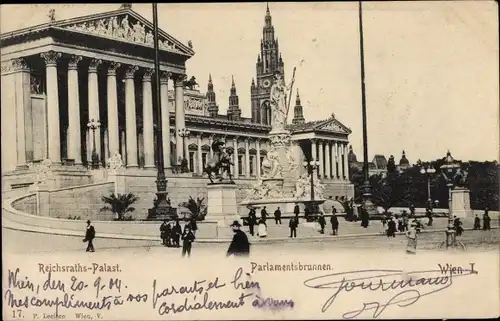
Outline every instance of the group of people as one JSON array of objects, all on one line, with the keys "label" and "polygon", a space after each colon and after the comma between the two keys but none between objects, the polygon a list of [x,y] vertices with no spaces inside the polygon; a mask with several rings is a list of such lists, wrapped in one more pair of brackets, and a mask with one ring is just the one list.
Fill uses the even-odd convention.
[{"label": "group of people", "polygon": [[[489,216],[489,209],[487,208],[486,207],[485,212],[483,215],[483,223],[482,230],[486,231],[487,230],[491,230],[491,226],[490,223],[491,219]],[[476,230],[481,230],[481,224],[480,219],[477,214],[475,217],[473,229]]]},{"label": "group of people", "polygon": [[191,252],[192,244],[196,238],[197,225],[195,218],[185,225],[183,231],[178,219],[174,221],[170,221],[164,220],[160,227],[160,237],[164,246],[169,247],[180,247],[180,242],[182,239],[182,256],[190,256]]},{"label": "group of people", "polygon": [[[266,205],[261,210],[259,219],[256,215],[256,209],[253,207],[249,207],[249,212],[246,220],[249,228],[249,232],[253,237],[256,233],[260,238],[267,237],[267,222],[268,215]],[[297,231],[299,224],[299,219],[300,209],[298,204],[295,204],[293,213],[295,214],[290,218],[289,223],[290,238],[297,238]],[[330,221],[332,228],[332,235],[338,235],[339,222],[336,214],[337,212],[336,208],[332,205],[332,214]],[[321,234],[324,234],[326,224],[326,219],[323,213],[319,213],[321,214],[314,219],[319,226],[319,230]],[[275,210],[274,215],[275,222],[278,226],[282,224],[281,215],[282,215],[280,207]],[[308,214],[307,207],[303,214]],[[255,226],[258,226],[258,232],[255,231]]]}]

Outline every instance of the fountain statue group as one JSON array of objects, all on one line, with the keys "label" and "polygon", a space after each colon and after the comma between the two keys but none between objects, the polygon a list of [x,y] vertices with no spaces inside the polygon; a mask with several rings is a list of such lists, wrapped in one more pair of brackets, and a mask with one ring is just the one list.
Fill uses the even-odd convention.
[{"label": "fountain statue group", "polygon": [[[275,75],[270,95],[271,119],[271,130],[269,134],[271,145],[261,165],[261,175],[256,184],[249,190],[245,201],[252,202],[262,200],[292,199],[299,200],[309,200],[311,196],[311,180],[307,173],[302,174],[297,170],[300,166],[301,160],[294,157],[293,146],[290,133],[286,128],[286,124],[289,108],[287,97],[293,86],[294,77],[289,85],[285,84],[281,74],[278,71]],[[231,173],[232,158],[230,153],[226,150],[224,141],[217,141],[212,144],[213,157],[207,160],[205,170],[211,183],[225,183],[234,184]],[[315,199],[322,199],[324,188],[317,175],[313,178],[314,184],[314,193]]]}]

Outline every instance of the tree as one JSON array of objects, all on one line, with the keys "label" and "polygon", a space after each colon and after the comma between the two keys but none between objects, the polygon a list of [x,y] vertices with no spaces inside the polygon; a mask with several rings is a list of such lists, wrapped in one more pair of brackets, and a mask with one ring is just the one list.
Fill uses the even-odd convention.
[{"label": "tree", "polygon": [[194,199],[190,196],[188,201],[180,203],[179,206],[187,208],[191,213],[191,218],[195,218],[195,219],[200,221],[203,220],[207,213],[207,207],[203,204],[204,198],[200,198]]},{"label": "tree", "polygon": [[125,194],[116,194],[112,193],[109,197],[103,196],[102,201],[108,205],[102,207],[100,211],[111,211],[115,216],[115,220],[127,220],[131,219],[131,216],[126,217],[125,214],[136,210],[131,205],[137,202],[139,198],[135,196],[135,195],[131,193]]}]

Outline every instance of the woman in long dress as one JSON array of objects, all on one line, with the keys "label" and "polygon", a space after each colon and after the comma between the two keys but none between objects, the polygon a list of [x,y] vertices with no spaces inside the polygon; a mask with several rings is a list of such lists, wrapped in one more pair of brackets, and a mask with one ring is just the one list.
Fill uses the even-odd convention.
[{"label": "woman in long dress", "polygon": [[259,221],[258,230],[258,236],[262,238],[267,237],[267,226],[264,219],[262,217]]},{"label": "woman in long dress", "polygon": [[406,230],[406,235],[408,240],[407,244],[406,251],[409,254],[416,254],[417,240],[418,233],[417,228],[417,224],[413,221],[410,228],[407,232]]}]

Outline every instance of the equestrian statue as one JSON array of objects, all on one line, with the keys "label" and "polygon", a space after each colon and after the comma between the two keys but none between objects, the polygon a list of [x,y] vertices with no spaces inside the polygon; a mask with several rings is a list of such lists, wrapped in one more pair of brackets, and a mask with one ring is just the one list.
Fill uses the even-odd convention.
[{"label": "equestrian statue", "polygon": [[231,157],[231,153],[227,151],[225,146],[225,142],[221,141],[214,141],[211,146],[214,156],[207,159],[206,165],[204,171],[208,176],[211,183],[215,183],[213,179],[217,179],[219,183],[225,183],[234,184],[231,173],[231,165],[235,165],[234,164]]}]

